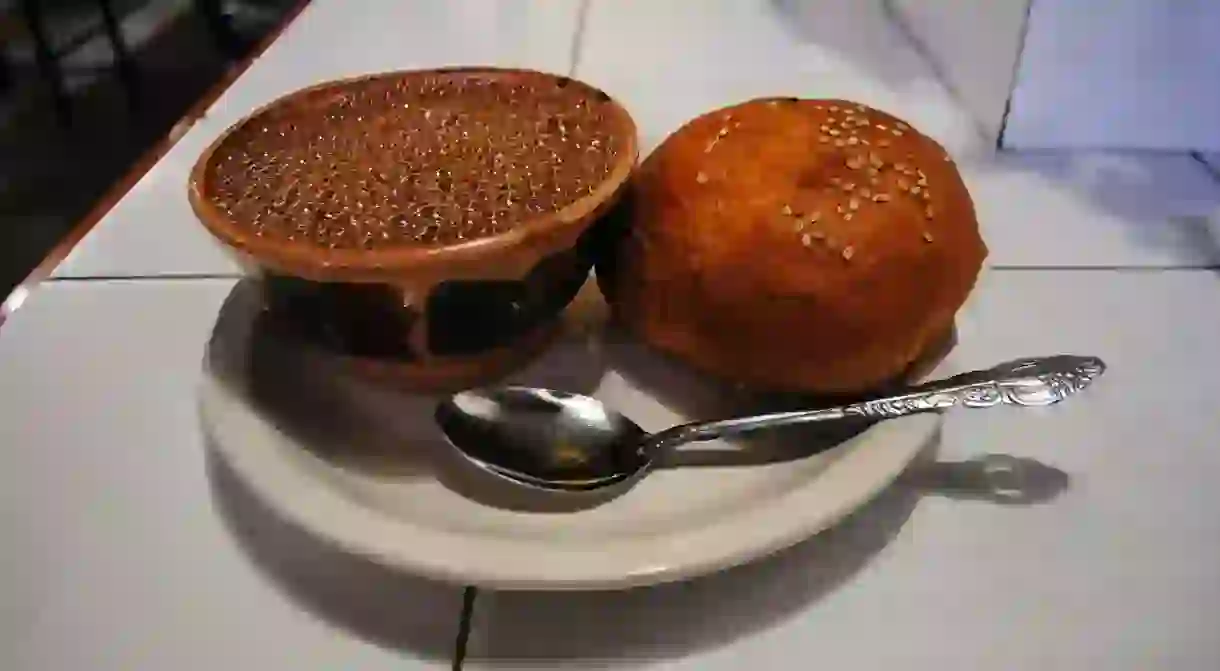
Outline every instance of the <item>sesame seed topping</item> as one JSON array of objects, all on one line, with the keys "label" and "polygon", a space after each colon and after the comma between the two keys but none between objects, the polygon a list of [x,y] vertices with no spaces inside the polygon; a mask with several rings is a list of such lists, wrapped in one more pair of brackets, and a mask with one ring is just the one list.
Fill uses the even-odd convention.
[{"label": "sesame seed topping", "polygon": [[793,227],[795,232],[799,233],[804,230],[805,226],[805,222],[801,221],[802,220],[797,220]]},{"label": "sesame seed topping", "polygon": [[864,105],[859,103],[856,105],[856,109],[862,112],[866,111],[867,109],[868,108]]},{"label": "sesame seed topping", "polygon": [[918,186],[914,186],[910,188],[910,193],[913,195],[919,195],[922,189]]},{"label": "sesame seed topping", "polygon": [[806,247],[810,247],[812,244],[812,236],[808,233],[806,233],[801,236],[801,240],[802,244]]},{"label": "sesame seed topping", "polygon": [[828,132],[830,129],[828,125],[824,124],[823,123],[820,127],[821,132]]},{"label": "sesame seed topping", "polygon": [[849,169],[856,170],[863,167],[863,160],[859,157],[853,157],[846,160],[846,165]]},{"label": "sesame seed topping", "polygon": [[845,221],[850,221],[854,215],[850,212],[843,214],[843,217]]},{"label": "sesame seed topping", "polygon": [[793,216],[793,211],[790,205],[786,204],[782,208],[782,213],[787,216]]},{"label": "sesame seed topping", "polygon": [[903,122],[899,121],[895,123],[896,127],[903,130],[909,130],[910,127],[906,124]]},{"label": "sesame seed topping", "polygon": [[841,253],[844,260],[850,260],[854,255],[854,247],[849,245],[844,248]]},{"label": "sesame seed topping", "polygon": [[713,150],[717,143],[718,139],[714,139],[708,143],[705,148],[705,153],[709,153]]},{"label": "sesame seed topping", "polygon": [[880,193],[873,196],[873,202],[888,202],[891,198],[889,194]]},{"label": "sesame seed topping", "polygon": [[829,107],[829,109],[831,112],[835,112],[839,111],[839,107],[833,105]]},{"label": "sesame seed topping", "polygon": [[925,232],[922,237],[923,237],[924,241],[929,243],[933,242],[933,237],[931,233]]},{"label": "sesame seed topping", "polygon": [[878,168],[876,167],[869,167],[868,172],[872,177],[876,177],[879,173],[880,172]]},{"label": "sesame seed topping", "polygon": [[943,157],[945,162],[950,162],[952,161],[951,157],[947,154]]},{"label": "sesame seed topping", "polygon": [[701,171],[697,173],[696,178],[696,183],[703,184],[708,181],[708,177],[706,173]]},{"label": "sesame seed topping", "polygon": [[858,138],[854,136],[848,138],[847,143],[849,145],[857,145],[859,142]]},{"label": "sesame seed topping", "polygon": [[900,189],[905,191],[910,188],[910,184],[904,179],[897,180],[897,185]]},{"label": "sesame seed topping", "polygon": [[847,144],[846,143],[843,139],[836,139],[833,144],[837,147],[843,147]]},{"label": "sesame seed topping", "polygon": [[871,197],[871,191],[867,188],[861,188],[859,191],[859,195],[862,197],[867,198]]},{"label": "sesame seed topping", "polygon": [[832,128],[828,130],[829,135],[838,137],[837,136],[841,135],[841,131],[837,129],[833,128]]},{"label": "sesame seed topping", "polygon": [[883,124],[876,124],[876,126],[875,127],[879,130],[883,130],[881,131],[887,130],[887,126]]},{"label": "sesame seed topping", "polygon": [[859,201],[855,198],[851,198],[848,205],[850,210],[854,211],[859,208]]},{"label": "sesame seed topping", "polygon": [[726,136],[729,132],[729,128],[727,127],[722,127],[718,133],[718,136],[722,138]]},{"label": "sesame seed topping", "polygon": [[865,146],[870,146],[871,142],[867,139],[861,139],[860,142]]},{"label": "sesame seed topping", "polygon": [[851,182],[848,182],[843,185],[844,190],[849,192],[855,189],[855,184]]},{"label": "sesame seed topping", "polygon": [[891,131],[894,136],[902,136],[903,134],[902,130],[895,129]]}]

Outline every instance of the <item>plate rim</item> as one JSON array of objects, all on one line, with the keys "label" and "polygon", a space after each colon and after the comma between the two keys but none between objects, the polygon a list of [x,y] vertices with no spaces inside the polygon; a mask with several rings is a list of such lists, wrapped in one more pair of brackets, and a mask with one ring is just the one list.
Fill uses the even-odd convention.
[{"label": "plate rim", "polygon": [[[316,538],[376,563],[444,582],[497,589],[553,591],[623,589],[690,579],[754,561],[799,543],[838,523],[891,485],[937,433],[943,420],[939,414],[916,415],[878,423],[856,436],[826,471],[762,504],[715,522],[676,533],[618,541],[619,553],[608,551],[606,544],[570,545],[542,561],[537,539],[479,536],[407,522],[359,504],[281,453],[284,448],[297,449],[291,438],[253,411],[212,372],[206,357],[196,407],[209,450],[217,453],[250,490],[275,513]],[[234,417],[247,419],[236,431],[245,440],[232,439]],[[819,514],[799,515],[792,511],[809,510],[811,501],[818,503]],[[704,552],[674,551],[683,546],[715,548]],[[626,563],[621,556],[629,548],[638,558]]]}]

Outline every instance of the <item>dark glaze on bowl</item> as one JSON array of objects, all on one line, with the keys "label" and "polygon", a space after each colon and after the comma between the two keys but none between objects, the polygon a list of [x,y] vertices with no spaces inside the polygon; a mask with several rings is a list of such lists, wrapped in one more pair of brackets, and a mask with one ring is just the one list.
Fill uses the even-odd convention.
[{"label": "dark glaze on bowl", "polygon": [[625,185],[638,153],[631,117],[604,93],[575,80],[529,71],[470,68],[384,74],[320,85],[283,97],[235,125],[202,155],[192,173],[189,194],[193,209],[206,228],[264,276],[268,309],[288,332],[408,382],[428,387],[463,387],[504,375],[545,343],[545,336],[590,273],[598,234],[592,223],[612,205]]}]

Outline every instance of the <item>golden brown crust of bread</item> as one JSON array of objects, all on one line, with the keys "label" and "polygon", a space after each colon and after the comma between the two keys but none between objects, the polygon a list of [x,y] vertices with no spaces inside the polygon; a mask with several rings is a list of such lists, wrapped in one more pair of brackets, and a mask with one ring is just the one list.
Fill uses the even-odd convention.
[{"label": "golden brown crust of bread", "polygon": [[895,378],[953,327],[954,316],[972,289],[987,253],[967,189],[943,147],[891,115],[846,100],[759,99],[700,116],[674,133],[645,161],[635,177],[629,233],[620,238],[612,267],[601,280],[618,318],[646,342],[715,375],[761,389],[821,393],[865,390]]}]

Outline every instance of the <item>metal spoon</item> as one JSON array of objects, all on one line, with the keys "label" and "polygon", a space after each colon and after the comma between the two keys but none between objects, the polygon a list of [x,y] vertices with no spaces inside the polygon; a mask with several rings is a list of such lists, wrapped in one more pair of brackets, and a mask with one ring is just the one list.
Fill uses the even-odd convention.
[{"label": "metal spoon", "polygon": [[938,411],[957,406],[982,408],[1000,405],[1043,406],[1057,403],[1086,387],[1105,370],[1105,364],[1097,357],[1060,355],[1015,361],[921,385],[896,395],[862,400],[842,406],[683,424],[650,435],[622,414],[587,396],[547,389],[514,387],[462,392],[440,403],[434,416],[449,442],[469,460],[485,471],[524,487],[553,492],[587,492],[632,484],[649,471],[659,453],[689,442],[712,440],[795,424],[846,419],[884,420],[916,413]]}]

